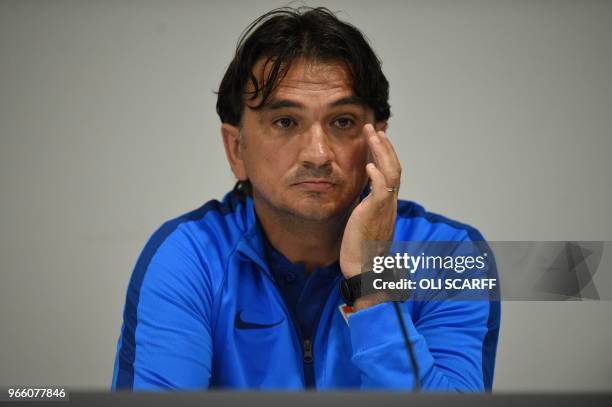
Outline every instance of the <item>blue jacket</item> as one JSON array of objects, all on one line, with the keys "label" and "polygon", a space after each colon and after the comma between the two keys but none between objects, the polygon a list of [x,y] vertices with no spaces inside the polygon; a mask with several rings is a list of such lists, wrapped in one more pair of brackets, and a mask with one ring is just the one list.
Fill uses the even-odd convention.
[{"label": "blue jacket", "polygon": [[[387,302],[354,313],[346,323],[338,307],[343,303],[338,290],[333,290],[322,310],[316,331],[312,338],[300,338],[294,320],[276,286],[264,257],[262,235],[251,197],[242,202],[230,193],[220,202],[213,200],[198,209],[163,224],[152,236],[139,257],[128,287],[122,328],[118,343],[112,385],[113,390],[126,389],[138,390],[227,388],[242,389],[303,389],[311,386],[319,390],[348,389],[413,389],[414,377],[393,305]],[[488,391],[492,385],[500,318],[500,302],[474,301],[455,301],[417,302],[409,300],[400,304],[418,363],[423,391]],[[399,201],[394,241],[484,241],[482,235],[474,228],[428,212],[415,202]]]}]

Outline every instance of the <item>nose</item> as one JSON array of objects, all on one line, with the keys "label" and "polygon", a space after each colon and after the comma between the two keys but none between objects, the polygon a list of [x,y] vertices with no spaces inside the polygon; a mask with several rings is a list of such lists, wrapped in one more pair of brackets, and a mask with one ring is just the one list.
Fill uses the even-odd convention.
[{"label": "nose", "polygon": [[300,152],[300,160],[303,165],[307,167],[319,167],[328,165],[334,160],[334,153],[328,136],[321,124],[315,123],[302,135],[303,140],[302,140]]}]

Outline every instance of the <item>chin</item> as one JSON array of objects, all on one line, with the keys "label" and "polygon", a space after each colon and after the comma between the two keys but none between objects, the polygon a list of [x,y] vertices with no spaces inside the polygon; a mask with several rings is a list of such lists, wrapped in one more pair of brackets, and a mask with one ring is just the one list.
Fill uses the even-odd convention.
[{"label": "chin", "polygon": [[316,221],[320,222],[327,221],[332,218],[333,218],[333,214],[323,211],[319,211],[315,210],[307,211],[302,210],[300,211],[295,211],[293,214],[297,217],[304,220],[311,221]]},{"label": "chin", "polygon": [[345,212],[345,208],[344,207],[332,202],[325,203],[317,202],[301,202],[300,204],[293,208],[292,212],[295,216],[305,220],[314,221],[327,221],[337,217]]}]

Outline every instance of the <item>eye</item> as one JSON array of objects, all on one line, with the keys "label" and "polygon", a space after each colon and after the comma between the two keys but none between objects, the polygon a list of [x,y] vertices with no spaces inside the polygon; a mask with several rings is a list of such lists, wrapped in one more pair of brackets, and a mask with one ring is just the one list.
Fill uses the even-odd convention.
[{"label": "eye", "polygon": [[293,119],[285,117],[284,118],[280,118],[274,121],[273,124],[278,127],[282,129],[287,129],[291,127],[296,125],[296,123]]},{"label": "eye", "polygon": [[352,127],[355,123],[354,120],[348,117],[340,117],[334,121],[334,125],[339,128],[342,129],[348,129]]}]

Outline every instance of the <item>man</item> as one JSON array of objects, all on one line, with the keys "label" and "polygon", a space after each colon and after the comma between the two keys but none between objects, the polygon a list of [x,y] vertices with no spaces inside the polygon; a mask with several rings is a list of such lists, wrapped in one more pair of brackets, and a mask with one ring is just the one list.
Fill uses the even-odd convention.
[{"label": "man", "polygon": [[[138,260],[129,285],[113,380],[113,389],[200,389],[207,388],[270,389],[413,388],[417,379],[424,390],[480,391],[491,388],[499,323],[499,304],[480,301],[391,302],[386,295],[352,293],[352,298],[341,298],[339,285],[362,273],[363,242],[426,240],[478,241],[483,239],[476,229],[427,212],[415,202],[398,201],[401,167],[392,145],[385,133],[389,116],[388,85],[376,56],[357,28],[340,21],[326,9],[277,9],[256,20],[245,33],[219,88],[217,107],[227,159],[239,183],[221,202],[211,201],[200,208],[164,224],[150,239]],[[397,317],[402,317],[415,360],[411,364]],[[352,302],[354,312],[346,317],[342,304]]]}]

